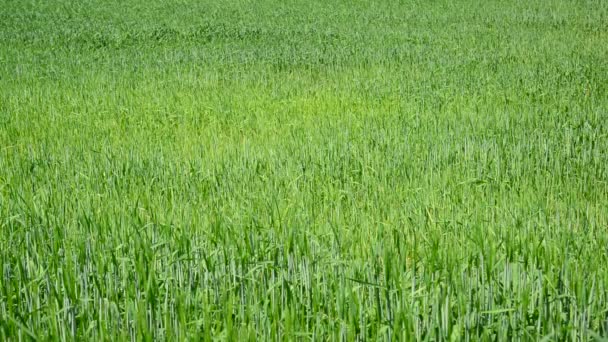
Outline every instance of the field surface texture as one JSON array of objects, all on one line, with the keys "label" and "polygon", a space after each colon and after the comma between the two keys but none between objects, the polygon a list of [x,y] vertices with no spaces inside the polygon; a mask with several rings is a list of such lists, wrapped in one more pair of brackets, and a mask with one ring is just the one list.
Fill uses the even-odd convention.
[{"label": "field surface texture", "polygon": [[592,340],[608,337],[608,2],[588,0],[472,1],[142,1],[0,1],[0,340],[276,340]]}]

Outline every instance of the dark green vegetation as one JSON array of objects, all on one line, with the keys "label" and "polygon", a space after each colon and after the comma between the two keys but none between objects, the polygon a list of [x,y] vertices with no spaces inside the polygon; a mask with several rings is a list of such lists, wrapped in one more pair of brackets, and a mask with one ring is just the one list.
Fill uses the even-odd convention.
[{"label": "dark green vegetation", "polygon": [[289,1],[176,2],[118,1],[0,1],[0,340],[29,338],[111,340],[219,337],[230,339],[401,339],[420,340],[595,339],[608,333],[608,1],[551,0],[478,2],[470,1],[297,2]]}]

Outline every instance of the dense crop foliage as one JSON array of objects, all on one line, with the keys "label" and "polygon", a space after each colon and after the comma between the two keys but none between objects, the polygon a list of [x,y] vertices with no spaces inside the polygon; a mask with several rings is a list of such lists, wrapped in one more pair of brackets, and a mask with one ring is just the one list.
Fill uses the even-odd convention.
[{"label": "dense crop foliage", "polygon": [[395,339],[423,340],[592,339],[608,335],[608,2],[575,0],[489,1],[294,1],[22,1],[0,0],[0,340],[49,339],[127,340],[132,339],[271,339],[358,340]]}]

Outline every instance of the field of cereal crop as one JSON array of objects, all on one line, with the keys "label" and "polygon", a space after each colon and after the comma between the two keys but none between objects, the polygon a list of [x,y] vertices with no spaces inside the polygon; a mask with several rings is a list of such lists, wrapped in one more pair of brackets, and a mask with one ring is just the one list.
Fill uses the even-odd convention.
[{"label": "field of cereal crop", "polygon": [[608,2],[588,0],[473,1],[469,0],[297,1],[293,0],[227,1],[0,1],[0,340],[354,340],[592,340],[608,336]]}]

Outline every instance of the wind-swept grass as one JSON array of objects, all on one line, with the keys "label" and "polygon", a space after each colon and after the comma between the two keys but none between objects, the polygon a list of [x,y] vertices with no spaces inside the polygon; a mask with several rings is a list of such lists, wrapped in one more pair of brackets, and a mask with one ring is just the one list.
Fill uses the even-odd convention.
[{"label": "wind-swept grass", "polygon": [[339,1],[183,2],[0,1],[0,332],[0,340],[210,340],[215,338],[235,340],[591,340],[608,336],[608,5],[602,1],[492,1],[481,6],[471,1]]}]

